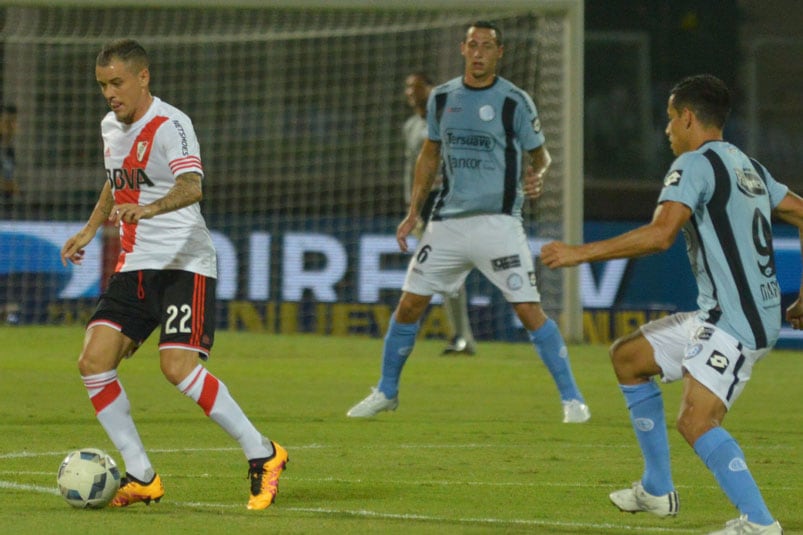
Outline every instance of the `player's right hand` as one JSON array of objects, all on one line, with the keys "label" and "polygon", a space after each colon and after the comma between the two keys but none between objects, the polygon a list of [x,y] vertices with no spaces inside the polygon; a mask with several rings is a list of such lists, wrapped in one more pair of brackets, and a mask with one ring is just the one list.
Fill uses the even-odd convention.
[{"label": "player's right hand", "polygon": [[407,252],[408,250],[407,238],[419,224],[420,216],[408,214],[405,218],[399,225],[397,228],[396,237],[399,247],[402,252]]},{"label": "player's right hand", "polygon": [[577,247],[558,241],[552,241],[542,246],[540,252],[540,258],[542,263],[551,269],[563,267],[569,267],[578,265],[582,260],[576,254]]},{"label": "player's right hand", "polygon": [[81,231],[68,239],[62,248],[61,253],[61,260],[63,265],[67,266],[68,262],[78,265],[82,263],[85,252],[84,246],[92,240],[86,239],[85,233]]}]

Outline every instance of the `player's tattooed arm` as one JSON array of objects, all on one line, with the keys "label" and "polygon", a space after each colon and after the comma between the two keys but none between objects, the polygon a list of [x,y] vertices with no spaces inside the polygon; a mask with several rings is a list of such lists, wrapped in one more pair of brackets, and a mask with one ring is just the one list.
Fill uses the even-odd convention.
[{"label": "player's tattooed arm", "polygon": [[82,230],[79,233],[83,239],[80,241],[85,241],[84,245],[93,238],[98,229],[104,224],[109,217],[114,207],[115,202],[111,187],[107,181],[102,190],[90,216]]},{"label": "player's tattooed arm", "polygon": [[109,182],[105,183],[98,200],[88,222],[87,226],[91,227],[95,230],[105,223],[114,208],[115,200]]},{"label": "player's tattooed arm", "polygon": [[85,247],[94,237],[98,230],[106,221],[114,208],[114,198],[109,183],[106,181],[94,208],[88,220],[82,229],[66,241],[62,249],[61,254],[62,263],[66,266],[69,261],[75,264],[81,264],[85,251]]},{"label": "player's tattooed arm", "polygon": [[156,211],[151,216],[174,211],[202,200],[202,194],[201,177],[198,173],[190,172],[177,176],[175,184],[165,196],[145,207],[151,207]]},{"label": "player's tattooed arm", "polygon": [[190,172],[178,176],[174,185],[165,196],[149,204],[142,206],[135,204],[125,204],[117,205],[110,218],[117,226],[120,222],[135,223],[142,219],[148,219],[160,214],[171,212],[198,202],[202,199],[201,177],[198,173]]}]

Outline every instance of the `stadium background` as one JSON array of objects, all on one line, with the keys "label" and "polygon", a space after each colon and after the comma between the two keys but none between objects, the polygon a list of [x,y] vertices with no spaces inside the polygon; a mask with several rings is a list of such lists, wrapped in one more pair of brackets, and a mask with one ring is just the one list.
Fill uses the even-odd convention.
[{"label": "stadium background", "polygon": [[[803,130],[803,72],[799,1],[586,1],[584,13],[582,156],[571,160],[585,180],[570,176],[564,161],[572,156],[563,127],[580,119],[564,117],[559,79],[568,73],[555,57],[567,37],[549,16],[491,11],[478,7],[450,13],[397,9],[256,9],[104,7],[99,2],[0,3],[0,102],[17,105],[16,174],[23,195],[3,201],[0,217],[0,302],[5,323],[72,323],[84,321],[103,282],[105,255],[113,254],[113,239],[105,232],[92,245],[99,262],[83,272],[59,266],[57,252],[62,242],[90,213],[103,177],[97,125],[106,108],[94,84],[92,66],[97,47],[108,38],[136,35],[152,53],[152,92],[185,110],[195,120],[208,177],[204,210],[215,234],[222,268],[220,295],[220,327],[265,331],[379,335],[396,300],[406,258],[394,253],[393,229],[402,213],[400,126],[408,112],[401,95],[404,74],[422,68],[441,81],[461,73],[457,47],[463,22],[480,17],[500,19],[508,45],[500,74],[532,90],[558,164],[551,176],[555,187],[527,220],[535,251],[545,239],[571,235],[561,218],[566,192],[582,192],[583,234],[589,239],[610,235],[649,219],[670,156],[663,134],[666,90],[681,76],[702,71],[714,72],[735,88],[738,101],[727,137],[757,156],[780,179],[803,192]],[[609,262],[577,269],[578,298],[583,309],[581,328],[586,341],[605,342],[653,316],[694,307],[694,289],[680,242],[666,254],[634,261]],[[475,275],[469,281],[472,320],[479,339],[521,340],[522,333],[498,293]],[[788,228],[779,227],[778,268],[786,304],[797,291],[801,270],[797,242]],[[547,311],[565,319],[566,280],[542,268],[539,273]],[[422,329],[425,336],[445,336],[443,314],[434,306]],[[784,344],[802,343],[786,330]]]}]

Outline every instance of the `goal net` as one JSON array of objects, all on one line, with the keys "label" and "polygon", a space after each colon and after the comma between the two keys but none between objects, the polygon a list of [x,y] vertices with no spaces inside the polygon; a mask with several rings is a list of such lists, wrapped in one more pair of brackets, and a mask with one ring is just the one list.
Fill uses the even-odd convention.
[{"label": "goal net", "polygon": [[[102,43],[114,38],[135,36],[151,55],[151,87],[153,94],[185,111],[193,120],[200,142],[205,171],[203,208],[218,250],[219,274],[219,327],[330,333],[381,332],[398,295],[408,258],[395,247],[394,230],[404,213],[402,124],[409,113],[403,93],[405,75],[422,70],[439,84],[463,72],[459,47],[468,21],[490,19],[502,28],[505,50],[499,73],[529,92],[536,102],[553,161],[545,196],[526,207],[525,223],[536,250],[546,238],[579,239],[582,186],[580,162],[582,1],[500,1],[490,9],[471,2],[443,1],[426,8],[389,1],[232,2],[221,8],[202,0],[157,8],[138,8],[122,2],[95,3],[4,8],[1,35],[2,101],[16,106],[15,177],[22,194],[3,201],[0,217],[0,300],[9,319],[27,322],[83,322],[97,297],[114,254],[114,229],[99,234],[81,267],[62,267],[57,254],[64,240],[88,218],[104,180],[98,120],[108,111],[94,79],[94,59]],[[467,281],[472,320],[477,338],[515,339],[520,329],[498,291],[474,273]],[[570,326],[567,338],[579,339],[580,312],[572,273],[538,269],[544,309]],[[435,305],[426,332],[437,337],[443,326]]]}]

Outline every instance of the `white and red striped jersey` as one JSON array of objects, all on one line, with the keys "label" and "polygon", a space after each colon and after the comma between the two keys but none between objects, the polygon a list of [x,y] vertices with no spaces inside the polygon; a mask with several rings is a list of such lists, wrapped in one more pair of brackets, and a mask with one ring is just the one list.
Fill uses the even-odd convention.
[{"label": "white and red striped jersey", "polygon": [[[101,124],[106,174],[112,188],[116,204],[131,203],[146,205],[166,195],[179,175],[190,172],[203,175],[199,144],[190,118],[180,110],[154,97],[150,107],[144,116],[133,124],[126,124],[117,120],[112,112],[107,113]],[[131,224],[125,223],[120,226],[121,252],[115,271],[132,271],[144,269],[172,269],[189,271],[213,278],[217,276],[216,253],[199,204],[195,204]]]}]

